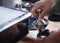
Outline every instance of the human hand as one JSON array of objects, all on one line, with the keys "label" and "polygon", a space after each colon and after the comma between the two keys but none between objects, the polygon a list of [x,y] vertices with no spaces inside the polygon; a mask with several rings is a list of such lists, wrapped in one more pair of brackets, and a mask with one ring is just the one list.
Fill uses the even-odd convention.
[{"label": "human hand", "polygon": [[[45,15],[46,14],[51,10],[52,4],[50,1],[39,1],[35,3],[31,11],[34,16],[40,21],[42,20]],[[36,11],[38,9],[40,9],[38,8],[42,9],[42,12],[38,14]]]}]

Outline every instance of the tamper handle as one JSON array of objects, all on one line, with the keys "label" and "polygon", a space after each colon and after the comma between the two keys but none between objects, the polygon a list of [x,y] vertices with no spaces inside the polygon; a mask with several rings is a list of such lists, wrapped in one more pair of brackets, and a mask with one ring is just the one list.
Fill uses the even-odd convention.
[{"label": "tamper handle", "polygon": [[40,14],[42,11],[41,7],[40,9],[39,7],[37,10],[36,8],[36,13]]}]

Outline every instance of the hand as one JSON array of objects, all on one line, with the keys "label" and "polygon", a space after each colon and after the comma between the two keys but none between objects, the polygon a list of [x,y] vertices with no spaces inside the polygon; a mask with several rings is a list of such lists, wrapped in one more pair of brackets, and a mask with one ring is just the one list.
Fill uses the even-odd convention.
[{"label": "hand", "polygon": [[[49,12],[52,6],[52,3],[49,1],[39,1],[35,3],[31,11],[36,18],[41,21],[45,15],[46,14]],[[37,9],[40,8],[43,10],[40,14],[36,13],[36,9]]]}]

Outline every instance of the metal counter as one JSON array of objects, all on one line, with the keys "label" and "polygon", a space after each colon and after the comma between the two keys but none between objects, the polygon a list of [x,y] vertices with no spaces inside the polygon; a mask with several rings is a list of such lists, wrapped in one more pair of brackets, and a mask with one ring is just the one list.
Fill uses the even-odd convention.
[{"label": "metal counter", "polygon": [[22,11],[19,11],[7,8],[3,7],[0,6],[0,32],[1,32],[5,30],[15,24],[21,21],[26,19],[32,15],[30,12],[25,12],[21,10]]}]

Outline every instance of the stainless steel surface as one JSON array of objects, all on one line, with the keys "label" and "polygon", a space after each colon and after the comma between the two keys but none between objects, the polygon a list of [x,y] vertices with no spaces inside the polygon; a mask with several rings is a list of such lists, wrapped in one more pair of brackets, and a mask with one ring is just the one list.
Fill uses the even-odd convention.
[{"label": "stainless steel surface", "polygon": [[1,32],[13,25],[23,20],[24,20],[32,15],[30,12],[19,11],[7,8],[3,7],[0,6],[0,32]]},{"label": "stainless steel surface", "polygon": [[39,22],[38,20],[33,21],[33,23],[32,23],[35,27],[37,29],[41,29],[42,31],[45,30],[45,29],[48,24],[48,20],[44,18],[43,20]]},{"label": "stainless steel surface", "polygon": [[27,2],[23,5],[25,6],[23,7],[30,8],[35,4]]},{"label": "stainless steel surface", "polygon": [[[43,19],[41,23],[40,21],[40,25],[47,25],[48,24],[48,20],[44,19]],[[32,24],[35,25],[38,23],[39,24],[37,20],[35,20],[35,22],[34,20]]]}]

